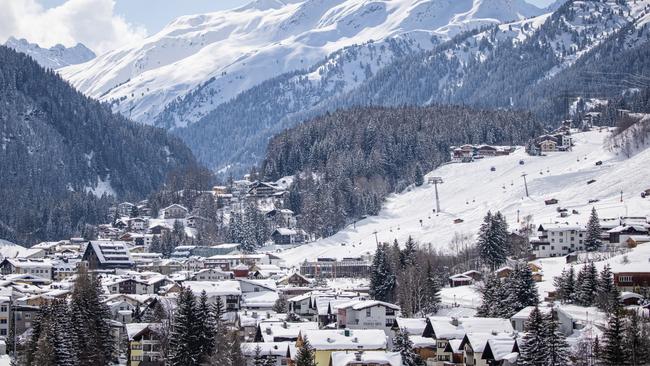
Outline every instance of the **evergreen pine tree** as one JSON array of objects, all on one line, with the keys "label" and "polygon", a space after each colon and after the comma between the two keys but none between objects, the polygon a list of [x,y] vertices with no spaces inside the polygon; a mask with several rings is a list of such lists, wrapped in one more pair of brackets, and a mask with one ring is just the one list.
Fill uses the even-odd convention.
[{"label": "evergreen pine tree", "polygon": [[592,306],[595,301],[598,285],[598,274],[595,266],[593,262],[585,264],[578,274],[577,284],[576,282],[575,301],[576,303],[582,306]]},{"label": "evergreen pine tree", "polygon": [[215,325],[214,316],[210,304],[208,304],[208,298],[204,289],[200,294],[197,310],[197,321],[199,325],[199,343],[201,359],[205,360],[213,353],[214,341],[214,335],[216,330]]},{"label": "evergreen pine tree", "polygon": [[406,329],[398,329],[395,336],[393,340],[393,352],[399,352],[401,356],[403,366],[418,366],[423,364],[419,356],[413,349],[413,344],[409,337]]},{"label": "evergreen pine tree", "polygon": [[54,345],[50,341],[45,333],[41,333],[36,343],[36,348],[35,353],[30,356],[33,360],[33,364],[39,366],[59,366],[56,362],[55,349]]},{"label": "evergreen pine tree", "polygon": [[441,286],[438,277],[434,274],[432,265],[429,262],[427,265],[427,270],[425,276],[425,297],[423,311],[427,314],[434,314],[438,312],[440,306],[441,300],[440,291],[441,293]]},{"label": "evergreen pine tree", "polygon": [[587,226],[587,231],[585,241],[585,249],[591,252],[599,250],[601,245],[601,241],[600,236],[602,231],[600,225],[597,213],[594,206],[592,209],[591,214]]},{"label": "evergreen pine tree", "polygon": [[387,244],[380,244],[377,248],[373,261],[370,279],[370,295],[376,300],[388,302],[392,302],[395,286],[395,276],[390,266],[387,255]]},{"label": "evergreen pine tree", "polygon": [[253,366],[264,366],[264,360],[262,354],[262,350],[259,344],[256,344],[254,351],[253,362]]},{"label": "evergreen pine tree", "polygon": [[526,262],[517,262],[514,267],[512,272],[505,282],[504,285],[507,291],[508,295],[506,300],[510,307],[516,312],[528,306],[536,306],[539,302],[539,297],[536,284],[535,283],[532,276],[532,271]]},{"label": "evergreen pine tree", "polygon": [[400,260],[402,268],[415,265],[416,259],[416,252],[417,246],[415,242],[410,235],[405,243],[405,248],[401,251],[400,256]]},{"label": "evergreen pine tree", "polygon": [[229,342],[230,348],[229,352],[230,366],[246,366],[246,361],[242,352],[241,348],[241,344],[239,338],[239,336],[235,330],[229,334]]},{"label": "evergreen pine tree", "polygon": [[517,364],[521,366],[541,366],[546,365],[546,356],[545,329],[544,318],[537,305],[531,312],[526,323],[525,332],[519,347],[520,353]]},{"label": "evergreen pine tree", "polygon": [[609,318],[607,327],[603,334],[603,344],[600,350],[600,361],[602,366],[623,366],[628,364],[628,356],[626,348],[625,350],[624,334],[625,330],[624,319],[622,314],[622,310],[619,308],[612,312]]},{"label": "evergreen pine tree", "polygon": [[100,296],[103,292],[100,279],[95,275],[90,275],[85,267],[79,267],[70,303],[71,318],[69,327],[69,331],[76,335],[75,348],[74,352],[77,357],[79,364],[97,365],[106,365],[113,361],[114,342],[110,326],[111,314],[105,304],[101,302]]},{"label": "evergreen pine tree", "polygon": [[558,322],[554,319],[552,310],[545,318],[544,327],[544,343],[545,347],[544,351],[545,361],[544,365],[563,366],[567,366],[571,365],[569,354],[569,346],[564,336],[560,331]]},{"label": "evergreen pine tree", "polygon": [[302,340],[302,344],[299,348],[296,356],[295,363],[296,366],[316,366],[315,359],[315,352],[308,339],[305,336]]},{"label": "evergreen pine tree", "polygon": [[416,186],[422,186],[424,183],[424,174],[423,174],[421,166],[418,164],[417,163],[415,170],[414,181]]},{"label": "evergreen pine tree", "polygon": [[189,288],[182,288],[179,294],[177,308],[175,312],[171,337],[169,362],[171,366],[198,366],[201,360],[200,329],[200,325],[197,318],[197,306],[195,296]]},{"label": "evergreen pine tree", "polygon": [[480,257],[489,268],[494,271],[505,262],[507,249],[507,226],[503,217],[500,213],[493,215],[489,210],[480,228],[477,248]]},{"label": "evergreen pine tree", "polygon": [[648,357],[650,352],[648,348],[650,346],[647,331],[645,333],[643,328],[648,326],[643,324],[641,319],[638,314],[634,313],[629,316],[629,320],[625,326],[623,339],[624,341],[624,346],[628,356],[629,365],[636,366],[647,364],[650,360]]},{"label": "evergreen pine tree", "polygon": [[288,308],[288,304],[286,296],[282,295],[280,295],[274,304],[272,310],[279,314],[283,314],[287,312]]},{"label": "evergreen pine tree", "polygon": [[598,281],[596,303],[601,310],[607,313],[611,312],[618,307],[620,300],[620,293],[617,286],[614,284],[613,277],[609,264],[606,265],[601,272]]}]

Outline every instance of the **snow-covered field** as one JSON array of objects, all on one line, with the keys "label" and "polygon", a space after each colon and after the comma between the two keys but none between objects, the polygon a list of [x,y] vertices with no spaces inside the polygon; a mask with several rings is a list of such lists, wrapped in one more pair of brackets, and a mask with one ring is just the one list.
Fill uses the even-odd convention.
[{"label": "snow-covered field", "polygon": [[[445,165],[428,174],[427,177],[440,176],[445,182],[438,186],[442,211],[437,215],[433,212],[435,205],[434,185],[427,184],[403,193],[389,196],[378,216],[368,217],[330,237],[286,251],[280,254],[290,267],[306,260],[324,256],[340,258],[357,256],[374,252],[377,240],[381,242],[404,241],[410,235],[423,244],[429,243],[435,248],[448,250],[450,242],[455,233],[475,234],[488,210],[501,211],[506,217],[511,228],[518,227],[517,218],[532,215],[534,224],[554,222],[586,223],[591,206],[595,206],[601,218],[624,216],[644,216],[650,214],[650,199],[641,199],[640,191],[650,188],[650,149],[646,149],[627,159],[605,149],[603,143],[609,132],[605,130],[574,134],[575,147],[573,151],[552,153],[541,157],[530,157],[520,148],[509,156],[488,158],[471,163]],[[561,219],[556,210],[559,206],[579,212]],[[526,197],[522,173],[526,173],[530,197]],[[546,206],[543,200],[557,198],[559,204]],[[463,219],[462,223],[454,224],[454,219]],[[587,203],[593,199],[599,199],[595,204]],[[596,165],[596,161],[602,161],[602,165]],[[594,183],[586,184],[593,179]]]}]

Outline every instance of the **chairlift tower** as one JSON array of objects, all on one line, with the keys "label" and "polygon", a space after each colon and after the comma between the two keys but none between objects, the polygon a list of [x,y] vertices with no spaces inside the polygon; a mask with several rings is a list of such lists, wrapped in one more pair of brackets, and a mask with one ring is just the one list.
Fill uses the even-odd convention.
[{"label": "chairlift tower", "polygon": [[438,184],[440,184],[444,183],[442,177],[431,177],[427,180],[430,184],[434,184],[435,189],[436,209],[436,213],[437,215],[440,211],[440,203],[438,189]]}]

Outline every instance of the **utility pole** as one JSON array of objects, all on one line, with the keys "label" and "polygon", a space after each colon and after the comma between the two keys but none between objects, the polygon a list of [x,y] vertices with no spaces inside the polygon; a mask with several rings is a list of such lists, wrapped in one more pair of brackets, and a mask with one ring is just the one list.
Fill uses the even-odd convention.
[{"label": "utility pole", "polygon": [[623,190],[621,190],[620,193],[620,202],[623,202]]},{"label": "utility pole", "polygon": [[528,190],[526,177],[527,175],[526,173],[522,173],[522,176],[524,181],[525,187],[526,197],[529,197],[529,192]]},{"label": "utility pole", "polygon": [[429,179],[429,183],[433,183],[434,185],[435,190],[436,206],[436,216],[440,211],[440,203],[438,189],[438,184],[440,184],[444,183],[442,177],[432,177],[430,178]]},{"label": "utility pole", "polygon": [[376,245],[378,246],[379,244],[378,242],[378,238],[377,234],[378,234],[376,230],[373,232],[373,233],[375,237],[376,241]]}]

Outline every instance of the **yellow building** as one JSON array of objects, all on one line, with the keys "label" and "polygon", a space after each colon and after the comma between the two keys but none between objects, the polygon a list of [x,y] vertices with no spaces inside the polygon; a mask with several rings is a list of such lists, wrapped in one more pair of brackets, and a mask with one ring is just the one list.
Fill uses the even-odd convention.
[{"label": "yellow building", "polygon": [[126,330],[129,343],[128,356],[128,366],[138,366],[145,361],[147,365],[163,365],[164,363],[160,347],[160,342],[157,330],[160,326],[160,323],[135,323],[131,324],[126,324]]},{"label": "yellow building", "polygon": [[305,338],[314,349],[316,366],[329,366],[331,354],[337,351],[350,351],[354,352],[363,351],[377,351],[386,350],[388,338],[383,330],[375,329],[357,329],[353,330],[347,329],[321,329],[317,330],[302,330],[299,335],[296,345],[297,348],[303,347]]}]

